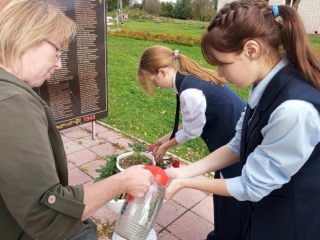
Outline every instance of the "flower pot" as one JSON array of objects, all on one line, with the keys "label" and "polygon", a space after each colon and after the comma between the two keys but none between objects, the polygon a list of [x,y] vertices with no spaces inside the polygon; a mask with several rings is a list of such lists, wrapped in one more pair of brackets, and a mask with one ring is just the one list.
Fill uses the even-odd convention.
[{"label": "flower pot", "polygon": [[111,210],[114,213],[118,215],[125,200],[126,199],[118,199],[117,203],[115,200],[112,200],[106,204],[106,205],[110,211]]},{"label": "flower pot", "polygon": [[[119,165],[119,161],[122,160],[122,159],[134,154],[133,150],[132,152],[128,152],[121,154],[117,157],[117,161],[116,165],[117,167],[120,171],[124,171],[126,169],[124,169]],[[157,164],[156,163],[154,159],[154,156],[151,154],[146,152],[142,152],[140,153],[144,155],[152,161],[153,165]]]}]

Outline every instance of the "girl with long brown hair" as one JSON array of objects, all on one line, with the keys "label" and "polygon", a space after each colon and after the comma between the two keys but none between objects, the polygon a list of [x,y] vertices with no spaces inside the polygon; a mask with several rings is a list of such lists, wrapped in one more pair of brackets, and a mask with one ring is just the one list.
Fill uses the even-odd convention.
[{"label": "girl with long brown hair", "polygon": [[[279,240],[288,239],[293,240],[320,239],[320,209],[317,204],[320,200],[320,60],[310,46],[308,36],[298,13],[291,7],[284,5],[269,5],[265,0],[243,0],[229,3],[222,7],[212,20],[202,38],[201,47],[204,57],[210,64],[218,66],[218,74],[234,84],[240,89],[252,86],[245,113],[239,120],[235,137],[227,144],[196,163],[177,169],[168,169],[167,174],[173,179],[167,189],[167,198],[171,198],[176,192],[185,187],[198,189],[219,195],[233,197],[241,201],[249,201],[251,208],[250,218],[244,235],[253,240]],[[216,180],[204,180],[190,178],[196,175],[228,166],[240,161],[243,167],[241,176],[233,178]]]}]

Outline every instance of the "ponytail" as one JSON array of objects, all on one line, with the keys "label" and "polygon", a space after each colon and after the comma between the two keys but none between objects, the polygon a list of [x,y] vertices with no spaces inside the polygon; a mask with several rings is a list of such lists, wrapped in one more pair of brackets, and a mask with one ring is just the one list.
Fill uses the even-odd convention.
[{"label": "ponytail", "polygon": [[280,40],[290,62],[294,64],[298,69],[301,74],[306,78],[308,82],[319,90],[320,90],[320,58],[312,48],[310,44],[309,37],[306,31],[302,21],[296,10],[286,5],[281,5],[283,6],[279,6],[279,12],[282,19],[280,27],[281,28],[280,35]]}]

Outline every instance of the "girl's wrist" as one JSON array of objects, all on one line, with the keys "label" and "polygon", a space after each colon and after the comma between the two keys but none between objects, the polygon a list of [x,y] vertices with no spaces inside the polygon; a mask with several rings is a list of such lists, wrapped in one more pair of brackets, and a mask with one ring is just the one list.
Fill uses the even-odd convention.
[{"label": "girl's wrist", "polygon": [[178,183],[177,185],[180,190],[187,187],[188,183],[187,185],[188,178],[183,178],[181,177],[177,179]]},{"label": "girl's wrist", "polygon": [[183,178],[186,176],[183,176],[182,169],[184,167],[180,167],[178,168],[174,168],[175,172],[176,178]]}]

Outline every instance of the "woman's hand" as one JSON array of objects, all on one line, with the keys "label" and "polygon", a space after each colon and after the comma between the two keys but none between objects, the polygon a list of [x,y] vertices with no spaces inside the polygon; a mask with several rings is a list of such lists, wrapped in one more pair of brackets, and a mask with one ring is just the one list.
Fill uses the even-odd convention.
[{"label": "woman's hand", "polygon": [[144,196],[144,195],[148,189],[149,186],[152,182],[154,178],[150,170],[144,169],[144,165],[137,165],[128,168],[123,172],[122,172],[124,175],[124,179],[123,183],[127,185],[124,187],[126,187],[125,191],[129,194],[134,197],[140,197]]}]

